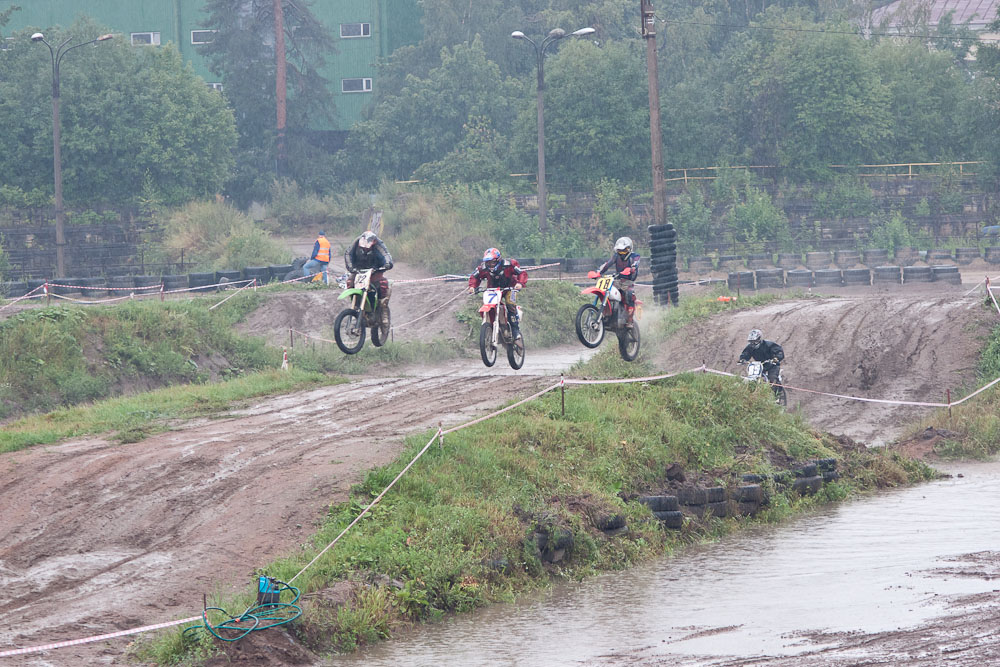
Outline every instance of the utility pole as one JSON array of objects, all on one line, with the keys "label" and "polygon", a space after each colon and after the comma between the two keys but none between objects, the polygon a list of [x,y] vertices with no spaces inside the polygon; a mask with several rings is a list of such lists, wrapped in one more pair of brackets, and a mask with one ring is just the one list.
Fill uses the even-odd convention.
[{"label": "utility pole", "polygon": [[278,176],[282,175],[285,170],[286,148],[285,144],[286,132],[286,57],[284,37],[283,0],[274,0],[275,47],[276,63],[276,108],[277,124],[276,171]]},{"label": "utility pole", "polygon": [[658,86],[658,76],[656,42],[655,17],[651,0],[641,0],[642,25],[641,34],[646,41],[647,49],[648,90],[650,121],[654,214],[654,224],[662,224],[666,222],[665,186],[660,121],[660,106]]}]

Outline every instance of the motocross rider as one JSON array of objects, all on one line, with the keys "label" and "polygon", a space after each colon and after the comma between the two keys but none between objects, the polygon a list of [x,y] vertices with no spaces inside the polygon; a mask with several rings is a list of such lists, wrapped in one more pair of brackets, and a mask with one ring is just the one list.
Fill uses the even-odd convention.
[{"label": "motocross rider", "polygon": [[473,293],[479,286],[482,281],[486,280],[487,288],[511,288],[504,294],[504,300],[507,310],[508,323],[510,323],[512,340],[516,340],[519,335],[519,322],[516,305],[516,296],[519,290],[527,283],[528,273],[522,269],[516,259],[503,259],[500,252],[497,248],[490,248],[485,251],[481,262],[470,276],[468,283],[468,293]]},{"label": "motocross rider", "polygon": [[783,348],[776,342],[763,339],[761,330],[754,329],[749,332],[747,339],[748,343],[740,355],[739,360],[740,365],[751,359],[762,362],[769,382],[773,385],[777,384],[779,380],[780,363],[784,358]]},{"label": "motocross rider", "polygon": [[598,273],[603,274],[612,267],[616,276],[616,285],[623,295],[624,303],[626,307],[626,327],[632,327],[634,323],[635,300],[634,283],[637,277],[640,259],[640,255],[634,252],[632,239],[628,237],[620,237],[614,244],[614,255],[597,269]]},{"label": "motocross rider", "polygon": [[383,241],[374,233],[370,231],[364,231],[345,252],[344,259],[346,268],[350,275],[347,284],[349,288],[353,288],[355,276],[359,271],[374,269],[370,279],[370,284],[375,285],[378,291],[380,318],[383,324],[388,324],[389,315],[388,304],[391,292],[388,279],[384,277],[385,272],[393,268],[393,260]]}]

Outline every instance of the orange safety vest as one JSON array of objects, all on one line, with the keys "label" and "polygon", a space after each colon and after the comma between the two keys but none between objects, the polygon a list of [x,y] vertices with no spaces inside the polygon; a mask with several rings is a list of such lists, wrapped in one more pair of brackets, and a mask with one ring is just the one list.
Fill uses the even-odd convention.
[{"label": "orange safety vest", "polygon": [[316,255],[315,260],[322,262],[329,262],[331,255],[330,251],[331,249],[331,243],[324,237],[318,237],[317,242],[319,245],[319,249]]}]

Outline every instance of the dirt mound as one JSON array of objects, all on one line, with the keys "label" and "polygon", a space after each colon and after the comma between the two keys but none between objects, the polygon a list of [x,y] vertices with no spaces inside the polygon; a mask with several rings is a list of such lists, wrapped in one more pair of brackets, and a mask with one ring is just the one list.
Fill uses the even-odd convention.
[{"label": "dirt mound", "polygon": [[853,401],[810,393],[806,390],[877,399],[940,403],[946,401],[949,388],[955,398],[959,389],[976,386],[976,370],[982,339],[996,323],[995,315],[982,307],[979,295],[962,298],[962,291],[943,289],[916,293],[906,290],[878,293],[863,289],[837,297],[784,300],[752,310],[726,312],[684,328],[664,343],[657,358],[657,365],[671,370],[688,369],[705,364],[710,368],[737,373],[741,372],[736,362],[751,328],[762,328],[765,338],[782,343],[787,358],[781,369],[786,384],[799,390],[789,390],[789,410],[799,409],[817,428],[873,444],[883,444],[898,437],[903,426],[928,414],[928,408]]},{"label": "dirt mound", "polygon": [[[266,303],[250,314],[238,328],[240,332],[263,336],[272,344],[289,345],[289,329],[333,340],[333,318],[346,307],[346,301],[339,300],[342,291],[335,286],[316,288],[304,287],[269,294]],[[428,340],[435,338],[455,339],[466,336],[468,332],[457,320],[455,314],[468,300],[464,295],[465,283],[436,281],[419,283],[398,282],[393,286],[390,298],[393,328],[393,339],[397,341]]]}]

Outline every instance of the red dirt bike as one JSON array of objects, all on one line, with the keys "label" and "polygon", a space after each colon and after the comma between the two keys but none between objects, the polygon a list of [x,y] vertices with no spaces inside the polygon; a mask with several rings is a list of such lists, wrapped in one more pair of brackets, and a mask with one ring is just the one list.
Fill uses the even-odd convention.
[{"label": "red dirt bike", "polygon": [[[523,337],[520,332],[514,340],[511,335],[511,329],[507,316],[507,308],[504,304],[504,298],[511,288],[490,288],[476,291],[483,293],[483,304],[479,310],[483,318],[480,330],[480,339],[479,343],[482,361],[488,367],[492,367],[496,361],[498,348],[501,344],[505,346],[509,365],[516,370],[520,369],[524,363],[525,350]],[[518,320],[523,323],[521,307],[517,306]]]},{"label": "red dirt bike", "polygon": [[[581,294],[594,295],[594,302],[581,306],[576,317],[576,331],[579,339],[587,348],[597,348],[601,343],[607,330],[614,331],[617,335],[620,354],[625,361],[633,361],[638,355],[640,347],[640,336],[637,322],[630,327],[626,325],[626,307],[623,301],[621,292],[614,284],[614,280],[619,277],[628,277],[631,271],[627,267],[623,273],[605,277],[596,271],[589,271],[588,277],[596,280],[596,285],[582,290]],[[642,302],[636,298],[637,309]]]}]

